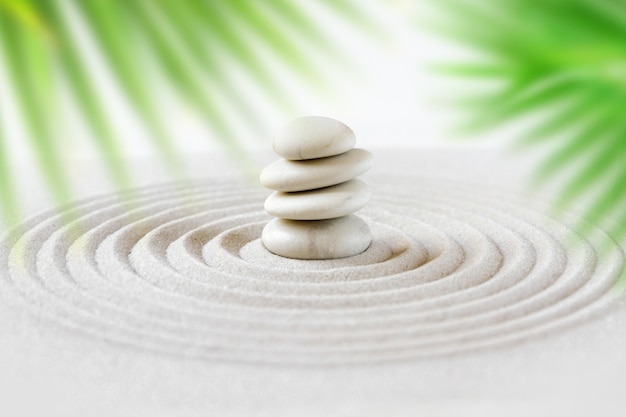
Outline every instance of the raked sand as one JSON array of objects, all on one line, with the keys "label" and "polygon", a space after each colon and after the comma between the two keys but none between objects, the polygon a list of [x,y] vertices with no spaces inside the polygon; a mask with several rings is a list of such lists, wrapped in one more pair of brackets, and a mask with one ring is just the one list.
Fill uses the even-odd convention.
[{"label": "raked sand", "polygon": [[[547,411],[544,415],[572,415],[590,409],[614,410],[619,401],[619,388],[626,380],[626,318],[617,281],[624,267],[624,248],[599,227],[580,237],[570,226],[579,220],[574,213],[551,217],[542,199],[524,197],[517,184],[521,175],[499,157],[451,153],[381,152],[367,181],[372,187],[372,201],[357,214],[369,224],[374,239],[366,252],[350,258],[322,261],[306,261],[282,258],[267,251],[260,241],[261,230],[270,218],[263,210],[263,201],[269,192],[255,183],[216,171],[189,182],[147,184],[122,197],[114,194],[88,195],[63,211],[47,210],[28,218],[19,233],[4,238],[0,254],[1,339],[0,361],[8,370],[0,379],[0,389],[12,397],[0,409],[23,411],[23,415],[34,415],[39,407],[64,415],[340,415],[491,415]],[[39,403],[30,403],[29,398],[43,398]]]}]

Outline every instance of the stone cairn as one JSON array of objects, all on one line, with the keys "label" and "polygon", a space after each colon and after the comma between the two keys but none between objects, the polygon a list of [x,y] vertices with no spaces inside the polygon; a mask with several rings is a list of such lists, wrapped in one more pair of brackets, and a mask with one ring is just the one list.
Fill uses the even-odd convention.
[{"label": "stone cairn", "polygon": [[273,142],[274,151],[283,158],[267,166],[260,175],[261,185],[276,191],[266,199],[264,207],[267,212],[276,217],[265,226],[262,235],[262,242],[268,250],[277,255],[298,259],[335,259],[356,255],[366,250],[372,239],[368,225],[359,217],[351,213],[360,209],[369,201],[371,194],[369,187],[356,177],[370,169],[373,163],[372,154],[366,150],[353,148],[356,140],[354,133],[348,126],[334,119],[316,116],[308,116],[295,119],[287,124]]}]

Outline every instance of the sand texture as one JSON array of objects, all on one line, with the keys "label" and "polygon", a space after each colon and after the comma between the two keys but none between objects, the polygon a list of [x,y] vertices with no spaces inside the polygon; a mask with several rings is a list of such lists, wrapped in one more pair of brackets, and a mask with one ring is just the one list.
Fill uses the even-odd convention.
[{"label": "sand texture", "polygon": [[[623,299],[618,282],[624,267],[624,242],[616,242],[598,225],[581,237],[571,227],[580,219],[574,212],[552,217],[542,199],[523,196],[507,164],[509,179],[500,184],[485,180],[502,166],[456,154],[413,155],[402,165],[391,151],[378,156],[376,169],[365,176],[372,189],[372,201],[357,213],[370,227],[374,241],[364,253],[350,258],[318,261],[287,259],[269,253],[259,241],[263,227],[272,218],[262,210],[268,192],[256,183],[216,173],[188,182],[147,184],[125,194],[89,195],[62,210],[47,209],[27,219],[17,233],[5,234],[0,249],[0,299],[5,320],[0,326],[0,337],[10,342],[0,350],[9,372],[0,386],[27,396],[54,393],[47,401],[65,415],[136,415],[315,415],[333,410],[335,415],[402,415],[420,410],[435,415],[486,415],[515,412],[578,413],[587,407],[613,410],[626,369]],[[34,408],[14,395],[10,406],[28,416]],[[72,390],[73,403],[55,391]]]}]

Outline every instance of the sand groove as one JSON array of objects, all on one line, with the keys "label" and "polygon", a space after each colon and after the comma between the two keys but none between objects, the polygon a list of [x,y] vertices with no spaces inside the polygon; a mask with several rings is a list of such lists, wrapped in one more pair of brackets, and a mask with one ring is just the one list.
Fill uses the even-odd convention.
[{"label": "sand groove", "polygon": [[[76,222],[68,225],[57,211],[43,213],[23,223],[22,233],[4,238],[0,261],[9,267],[1,282],[41,315],[83,333],[140,349],[147,349],[173,355],[251,362],[307,363],[370,362],[405,359],[460,352],[524,340],[585,320],[601,312],[620,295],[614,288],[623,268],[623,251],[602,230],[595,228],[587,239],[577,236],[572,244],[567,219],[554,220],[531,208],[528,202],[495,190],[475,190],[451,182],[381,177],[372,180],[374,200],[358,214],[368,221],[375,239],[367,251],[351,258],[328,261],[301,261],[277,257],[264,249],[259,238],[268,217],[262,209],[266,192],[254,186],[228,181],[198,182],[184,186],[172,184],[141,189],[124,199],[111,195],[80,201],[66,210]],[[599,255],[602,244],[610,248]]]}]

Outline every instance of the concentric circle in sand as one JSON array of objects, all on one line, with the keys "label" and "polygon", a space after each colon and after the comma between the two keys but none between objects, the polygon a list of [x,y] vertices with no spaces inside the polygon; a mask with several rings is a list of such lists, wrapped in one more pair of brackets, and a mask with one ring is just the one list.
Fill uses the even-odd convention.
[{"label": "concentric circle in sand", "polygon": [[624,263],[622,250],[598,227],[585,238],[576,235],[568,226],[569,219],[551,220],[524,200],[496,190],[477,189],[451,182],[395,177],[373,179],[373,201],[358,214],[369,223],[374,239],[368,251],[351,258],[323,261],[303,261],[278,257],[265,250],[260,241],[261,229],[270,218],[262,209],[267,192],[257,187],[231,181],[164,185],[137,190],[123,197],[111,195],[80,201],[61,212],[49,211],[33,217],[3,241],[0,261],[10,267],[2,282],[41,315],[76,331],[130,347],[195,358],[253,362],[316,364],[400,360],[468,351],[531,339],[592,317],[605,309],[619,296],[614,289]]}]

